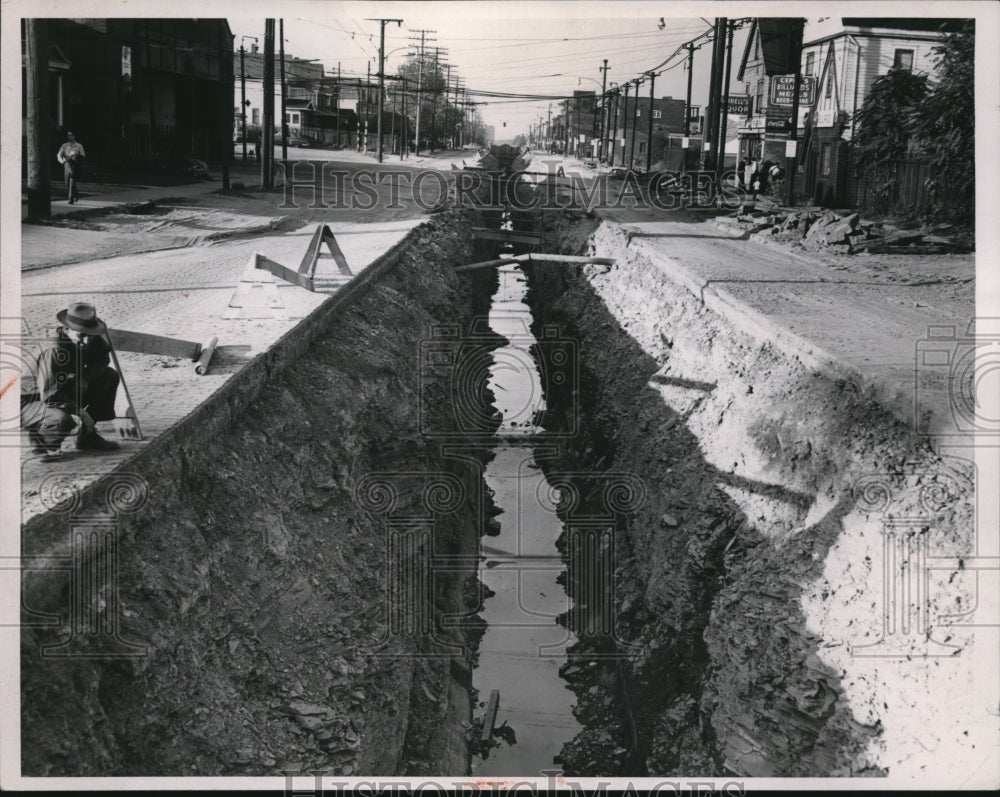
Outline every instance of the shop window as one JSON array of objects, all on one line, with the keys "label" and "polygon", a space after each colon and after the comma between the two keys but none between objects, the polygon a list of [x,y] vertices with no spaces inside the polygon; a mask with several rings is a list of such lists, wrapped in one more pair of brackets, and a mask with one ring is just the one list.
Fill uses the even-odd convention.
[{"label": "shop window", "polygon": [[894,69],[900,69],[908,72],[912,72],[913,66],[914,50],[896,49],[894,56]]}]

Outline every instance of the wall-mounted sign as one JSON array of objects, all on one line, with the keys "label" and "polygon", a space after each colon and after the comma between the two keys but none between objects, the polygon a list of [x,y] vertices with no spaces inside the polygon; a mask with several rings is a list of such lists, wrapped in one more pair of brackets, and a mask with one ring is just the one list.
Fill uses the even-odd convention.
[{"label": "wall-mounted sign", "polygon": [[791,130],[791,122],[790,118],[785,118],[768,116],[765,122],[765,131],[771,133],[781,133],[788,134]]},{"label": "wall-mounted sign", "polygon": [[[770,82],[770,104],[775,105],[793,107],[795,80],[795,75],[780,75],[772,78]],[[815,77],[811,76],[800,77],[799,96],[799,106],[805,106],[813,105],[815,98]]]},{"label": "wall-mounted sign", "polygon": [[123,77],[131,77],[132,71],[132,67],[131,48],[127,46],[122,46],[122,71],[121,73]]},{"label": "wall-mounted sign", "polygon": [[837,112],[834,110],[822,110],[816,112],[817,126],[820,127],[833,127],[837,119]]},{"label": "wall-mounted sign", "polygon": [[728,114],[746,116],[751,116],[752,100],[750,96],[732,95],[728,97]]}]

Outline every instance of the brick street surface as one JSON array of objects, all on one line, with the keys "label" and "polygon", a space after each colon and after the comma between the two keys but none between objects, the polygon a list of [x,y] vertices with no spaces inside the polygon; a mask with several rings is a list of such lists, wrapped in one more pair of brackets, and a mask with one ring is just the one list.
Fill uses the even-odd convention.
[{"label": "brick street surface", "polygon": [[[252,253],[258,252],[296,271],[316,226],[310,225],[295,232],[228,243],[223,246],[176,249],[85,262],[25,273],[22,277],[22,314],[32,334],[46,335],[46,327],[55,325],[55,313],[75,300],[94,302],[101,318],[113,328],[157,334],[205,343],[217,335],[219,344],[207,375],[196,375],[193,362],[167,357],[126,352],[117,354],[146,441],[123,440],[120,451],[108,453],[76,452],[71,437],[64,444],[63,460],[43,463],[31,458],[26,435],[22,433],[22,522],[43,511],[38,489],[46,474],[64,474],[78,488],[117,468],[202,403],[253,359],[329,298],[327,294],[312,293],[277,279],[277,293],[287,312],[287,319],[222,319]],[[354,274],[359,273],[421,222],[420,218],[365,224],[334,223],[330,225]],[[31,260],[30,242],[27,238],[23,257]],[[111,437],[108,424],[98,425]]]}]

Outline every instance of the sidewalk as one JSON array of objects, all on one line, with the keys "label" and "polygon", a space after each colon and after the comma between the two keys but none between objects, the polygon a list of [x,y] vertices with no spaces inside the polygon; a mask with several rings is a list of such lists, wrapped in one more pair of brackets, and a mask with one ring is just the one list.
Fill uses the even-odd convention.
[{"label": "sidewalk", "polygon": [[[326,293],[312,293],[276,278],[275,289],[286,317],[223,319],[240,279],[256,251],[296,271],[317,225],[313,224],[291,233],[228,242],[223,246],[164,250],[138,255],[125,255],[24,273],[22,277],[22,315],[31,335],[44,337],[55,323],[55,313],[74,300],[93,301],[101,318],[113,328],[168,336],[204,344],[216,336],[219,343],[207,374],[196,375],[193,362],[164,356],[122,352],[117,355],[145,440],[121,440],[121,450],[109,453],[76,452],[71,437],[64,442],[63,460],[41,463],[31,456],[25,432],[20,434],[22,524],[47,510],[43,502],[55,483],[62,489],[83,489],[111,471],[119,470],[218,391],[299,324],[309,325],[308,317],[332,297]],[[338,291],[343,291],[369,266],[425,219],[419,218],[367,224],[335,222],[329,223],[355,277]],[[32,259],[36,240],[28,236],[23,243],[23,257]],[[137,192],[132,196],[144,199],[162,195],[159,190]],[[115,434],[110,424],[99,424],[100,431],[112,439]],[[317,275],[332,261],[321,260]],[[178,187],[161,189],[176,196]],[[102,197],[93,199],[94,206],[108,199]],[[125,393],[119,388],[119,407]]]},{"label": "sidewalk", "polygon": [[[625,234],[628,248],[642,253],[708,307],[730,319],[736,327],[767,341],[835,380],[851,380],[911,429],[918,414],[922,415],[921,432],[932,436],[936,447],[964,449],[973,444],[971,429],[955,416],[954,393],[963,374],[960,368],[922,365],[917,356],[927,346],[959,356],[971,346],[966,330],[975,314],[975,255],[874,256],[813,254],[744,240],[740,233],[718,227],[708,218],[699,222],[661,211],[599,210],[601,216],[616,223]],[[598,255],[622,246],[613,234],[599,233]],[[928,342],[929,331],[944,337]]]}]

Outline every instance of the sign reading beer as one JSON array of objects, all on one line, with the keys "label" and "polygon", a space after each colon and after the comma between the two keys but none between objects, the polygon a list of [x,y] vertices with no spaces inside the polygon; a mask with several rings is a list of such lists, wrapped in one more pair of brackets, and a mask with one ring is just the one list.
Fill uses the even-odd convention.
[{"label": "sign reading beer", "polygon": [[728,113],[733,115],[748,116],[751,114],[751,109],[752,105],[750,96],[730,95],[728,98]]},{"label": "sign reading beer", "polygon": [[[794,103],[795,75],[781,75],[773,77],[770,83],[770,104],[779,106],[792,107]],[[815,77],[811,76],[800,77],[799,92],[799,106],[813,105],[815,97]]]}]

